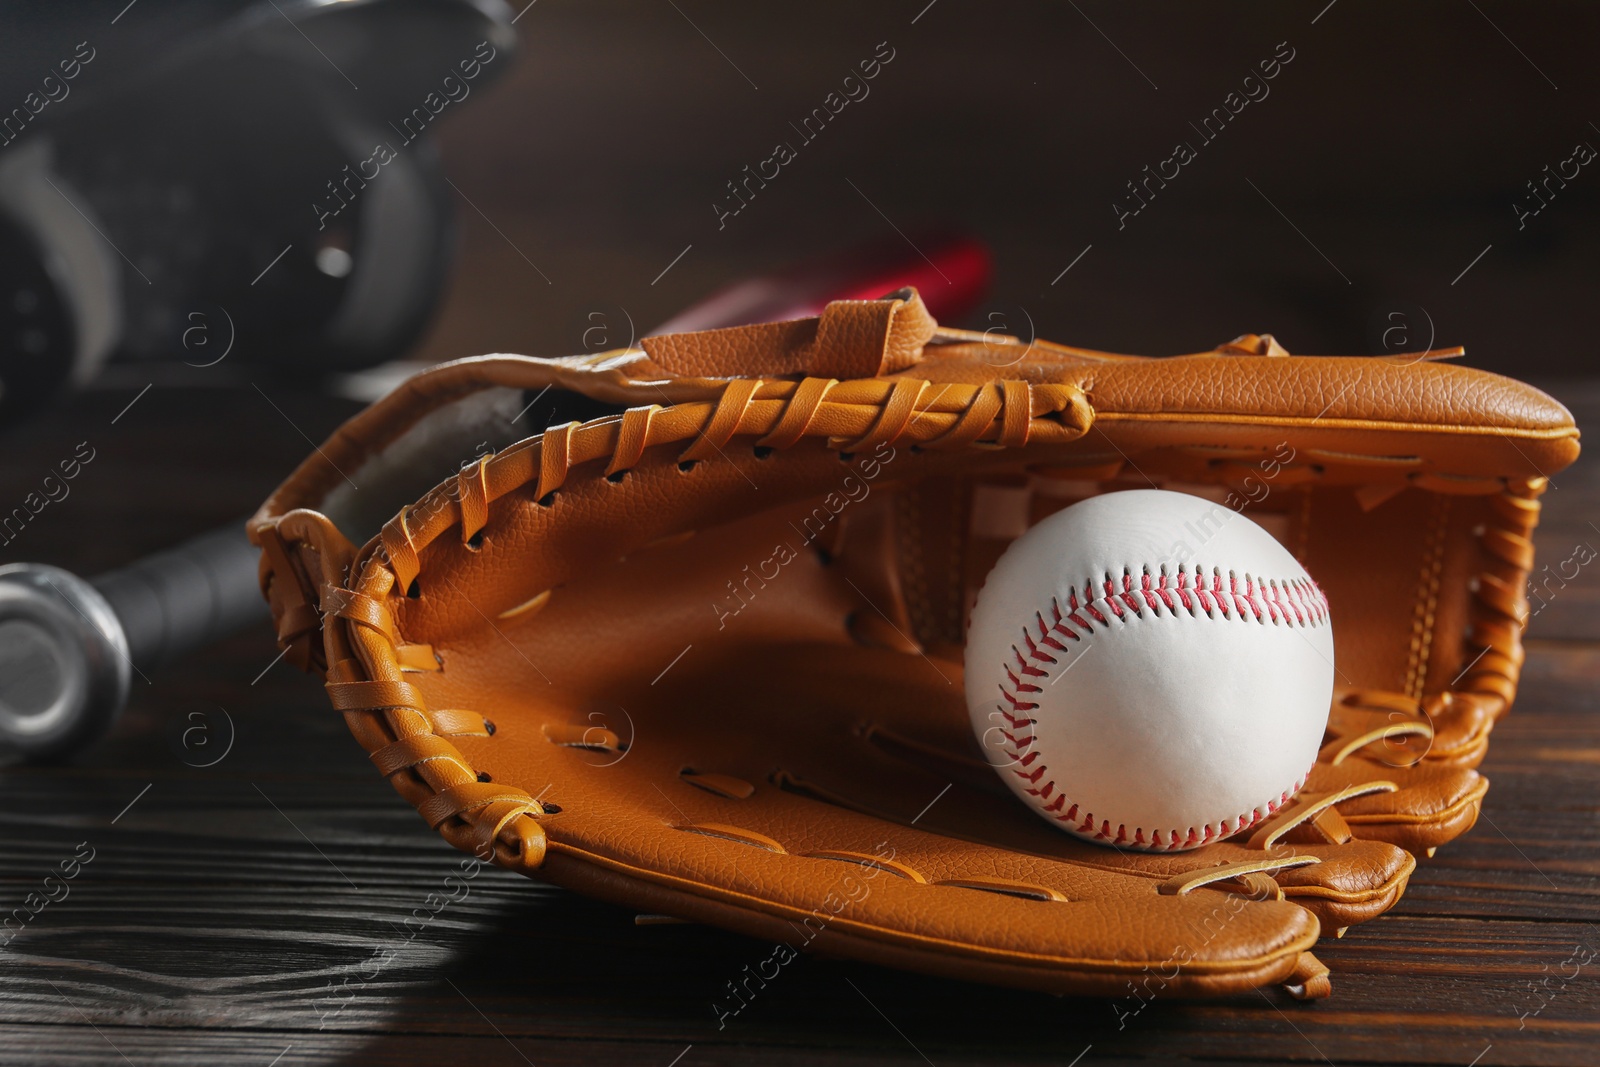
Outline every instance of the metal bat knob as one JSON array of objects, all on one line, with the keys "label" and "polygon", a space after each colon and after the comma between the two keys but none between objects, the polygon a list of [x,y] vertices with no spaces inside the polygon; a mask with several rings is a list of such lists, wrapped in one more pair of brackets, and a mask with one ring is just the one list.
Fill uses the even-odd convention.
[{"label": "metal bat knob", "polygon": [[256,582],[257,550],[249,544],[240,521],[195,538],[174,548],[87,580],[61,568],[28,562],[0,566],[0,743],[36,761],[58,760],[84,748],[109,728],[125,706],[132,680],[151,669],[238,630],[268,614]]}]

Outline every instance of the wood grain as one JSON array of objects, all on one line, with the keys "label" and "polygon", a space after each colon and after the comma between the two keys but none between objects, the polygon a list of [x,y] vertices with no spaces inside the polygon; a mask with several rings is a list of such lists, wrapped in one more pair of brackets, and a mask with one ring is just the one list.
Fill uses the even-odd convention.
[{"label": "wood grain", "polygon": [[[1600,963],[1573,969],[1574,951],[1600,951],[1600,648],[1585,612],[1567,609],[1600,586],[1587,570],[1537,621],[1518,707],[1496,730],[1485,772],[1493,783],[1480,825],[1421,866],[1394,912],[1317,949],[1336,975],[1333,999],[1305,1006],[1273,991],[1204,1004],[1077,1001],[1022,994],[821,959],[799,959],[722,1029],[712,1008],[724,984],[767,949],[735,935],[691,926],[636,926],[629,914],[492,869],[478,872],[462,898],[431,915],[428,902],[461,860],[374,774],[313,680],[277,665],[265,623],[141,684],[115,738],[71,768],[10,768],[0,780],[0,902],[16,905],[84,841],[96,850],[63,899],[46,907],[0,951],[0,1063],[268,1064],[327,1063],[621,1064],[788,1063],[1065,1063],[1125,1059],[1260,1062],[1589,1064],[1600,1041]],[[61,508],[43,513],[14,550],[86,570],[111,564],[249,509],[304,449],[297,430],[248,387],[154,389],[111,434],[107,422],[128,396],[89,394],[14,450],[0,492],[16,492],[55,451],[96,432],[103,450]],[[1540,550],[1600,511],[1600,483],[1586,460],[1550,493]],[[285,390],[275,401],[307,434],[322,436],[350,411],[345,403]],[[235,733],[229,754],[210,769],[185,765],[181,732],[201,720],[222,739],[224,709]],[[191,447],[226,425],[250,427],[252,443],[211,454]],[[1582,417],[1600,412],[1600,389],[1570,396]]]}]

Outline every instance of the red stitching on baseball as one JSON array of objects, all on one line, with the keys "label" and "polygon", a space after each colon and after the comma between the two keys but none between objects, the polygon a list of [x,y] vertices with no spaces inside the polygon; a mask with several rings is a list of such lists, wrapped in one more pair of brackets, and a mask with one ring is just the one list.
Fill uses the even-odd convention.
[{"label": "red stitching on baseball", "polygon": [[[1212,619],[1218,609],[1229,622],[1249,616],[1265,625],[1321,626],[1328,618],[1326,594],[1309,578],[1258,581],[1246,573],[1242,592],[1236,575],[1229,571],[1226,591],[1220,569],[1212,568],[1209,589],[1203,569],[1180,565],[1174,586],[1164,567],[1154,587],[1146,570],[1136,591],[1130,572],[1123,570],[1121,591],[1110,572],[1102,576],[1103,601],[1118,618],[1127,622],[1124,603],[1134,616],[1143,618],[1143,606],[1158,614],[1162,604],[1176,618],[1175,601],[1195,618],[1195,603]],[[1048,802],[1041,810],[1083,835],[1115,845],[1126,843],[1162,851],[1193,847],[1239,834],[1278,812],[1305,785],[1310,769],[1276,798],[1230,819],[1196,828],[1146,831],[1136,826],[1130,839],[1123,823],[1113,832],[1108,819],[1097,820],[1091,811],[1081,814],[1077,802],[1060,811],[1069,799],[1046,774],[1048,765],[1037,763],[1039,753],[1030,749],[1037,736],[1017,737],[1002,728],[1001,733],[1013,748],[1001,750],[1016,763],[1013,772],[1031,785],[1025,792]],[[1047,623],[1043,613],[1036,613],[1041,642],[1064,652],[1066,648],[1050,637],[1051,632],[1081,641],[1079,630],[1093,634],[1094,626],[1081,614],[1085,611],[1104,626],[1110,622],[1096,607],[1095,581],[1084,582],[1081,605],[1078,588],[1068,588],[1066,613],[1055,596],[1050,603],[1052,622]],[[1056,666],[1058,660],[1040,650],[1028,626],[1023,627],[1023,638],[1029,653],[1012,646],[1018,669],[1027,677],[1048,678],[1048,672],[1032,665],[1030,659]],[[1017,712],[1035,711],[1040,705],[1021,699],[1017,694],[1042,692],[1038,685],[1022,681],[1009,665],[1002,665],[1008,682],[998,685],[1002,696]],[[1036,719],[1015,717],[1000,706],[999,711],[1013,729],[1036,726]]]}]

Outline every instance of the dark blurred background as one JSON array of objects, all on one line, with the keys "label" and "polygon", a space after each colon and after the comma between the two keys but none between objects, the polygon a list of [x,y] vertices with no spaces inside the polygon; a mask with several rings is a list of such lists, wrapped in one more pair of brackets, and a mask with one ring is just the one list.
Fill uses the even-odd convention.
[{"label": "dark blurred background", "polygon": [[[989,302],[966,321],[1090,347],[1161,355],[1206,348],[1245,331],[1273,331],[1292,352],[1361,354],[1464,343],[1472,364],[1537,377],[1585,372],[1600,178],[1584,162],[1600,142],[1592,55],[1600,14],[1589,4],[1424,3],[1040,4],[923,0],[749,6],[708,0],[637,3],[518,0],[506,9],[521,43],[465,105],[448,108],[435,126],[459,241],[440,312],[409,355],[431,361],[494,350],[556,355],[584,350],[593,312],[623,312],[642,330],[727,283],[866,239],[915,240],[931,228],[963,228],[990,245],[997,274]],[[440,40],[381,39],[341,9],[427,9],[421,0],[353,4],[98,2],[20,8],[4,52],[3,100],[18,103],[50,65],[36,49],[88,39],[98,56],[77,82],[77,99],[220,51],[194,27],[254,19],[274,60],[292,64],[329,111],[360,107],[392,126],[459,52]],[[117,124],[207,181],[234,186],[244,165],[264,187],[227,205],[241,224],[270,198],[310,219],[329,167],[285,165],[323,149],[295,93],[266,94],[234,161],[198,149],[228,121],[172,92]],[[813,138],[801,137],[800,124],[874,56],[893,56]],[[730,190],[782,143],[797,154],[740,209]],[[331,365],[343,359],[287,341],[260,363]],[[1166,167],[1142,211],[1129,188]],[[147,263],[136,234],[117,243],[129,265]],[[240,262],[245,279],[274,251],[265,242]],[[1180,141],[1196,150],[1174,178],[1169,159]],[[271,281],[289,286],[304,241]],[[275,341],[272,321],[257,321],[240,334]],[[170,326],[172,357],[190,358]]]},{"label": "dark blurred background", "polygon": [[[1035,4],[951,0],[761,6],[687,0],[648,4],[537,2],[518,19],[525,55],[509,78],[444,130],[446,169],[482,211],[462,210],[462,263],[422,354],[432,360],[494,349],[546,354],[578,351],[584,308],[609,301],[652,323],[726,282],[853,240],[936,223],[966,226],[991,244],[997,271],[992,310],[1031,314],[1040,336],[1083,346],[1160,355],[1205,348],[1245,331],[1272,331],[1294,353],[1378,353],[1395,311],[1409,320],[1418,346],[1464,343],[1470,363],[1527,377],[1591,370],[1590,315],[1596,278],[1600,173],[1586,166],[1520,228],[1516,205],[1538,206],[1526,184],[1558,169],[1580,143],[1600,146],[1594,55],[1600,12],[1586,4],[1425,3]],[[722,230],[713,205],[730,199],[724,184],[761,160],[882,41],[895,52],[860,103],[852,103]],[[1283,43],[1295,56],[1210,144],[1192,130]],[[1185,139],[1198,155],[1120,230],[1114,206]],[[652,281],[688,244],[694,247],[654,285]]]}]

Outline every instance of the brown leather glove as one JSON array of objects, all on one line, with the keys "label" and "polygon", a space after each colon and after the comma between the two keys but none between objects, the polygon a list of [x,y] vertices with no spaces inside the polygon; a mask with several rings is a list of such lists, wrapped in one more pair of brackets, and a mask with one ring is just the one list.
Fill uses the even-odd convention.
[{"label": "brown leather glove", "polygon": [[[1245,337],[1215,352],[1153,361],[939,328],[910,291],[879,301],[834,303],[819,319],[647,339],[640,350],[550,361],[497,355],[425,371],[343,427],[277,491],[250,523],[282,643],[303,667],[325,673],[331,698],[379,769],[451,843],[523,872],[637,909],[721,925],[780,943],[940,974],[1058,992],[1116,994],[1155,972],[1173,994],[1208,996],[1280,981],[1301,997],[1327,995],[1327,972],[1308,951],[1319,935],[1377,915],[1396,901],[1415,863],[1400,847],[1431,848],[1470,827],[1486,785],[1473,769],[1489,726],[1514,695],[1529,541],[1545,477],[1576,457],[1577,431],[1560,405],[1525,385],[1434,359],[1290,358],[1269,338]],[[1267,525],[1306,563],[1333,605],[1339,687],[1327,745],[1303,793],[1246,834],[1190,852],[1155,855],[1094,846],[1055,831],[1009,797],[971,734],[959,679],[964,619],[976,586],[1009,541],[1043,515],[1092,493],[1153,484],[1208,496]],[[569,420],[526,438],[552,412]]]}]

